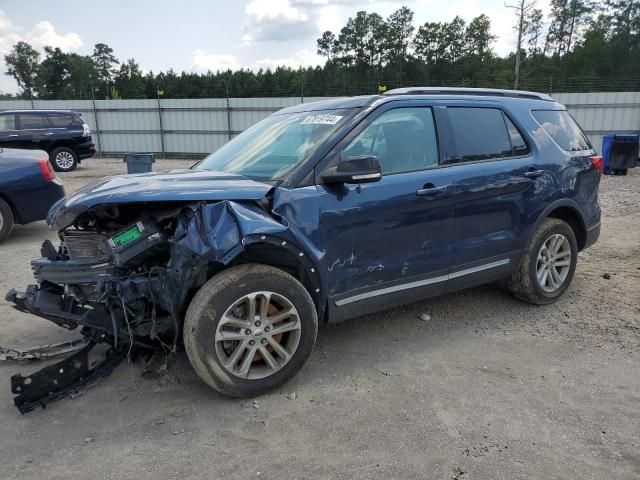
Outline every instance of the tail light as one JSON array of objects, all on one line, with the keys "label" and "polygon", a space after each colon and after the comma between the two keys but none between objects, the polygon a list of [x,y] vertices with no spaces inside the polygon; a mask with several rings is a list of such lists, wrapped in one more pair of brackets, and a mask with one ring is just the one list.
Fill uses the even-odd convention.
[{"label": "tail light", "polygon": [[88,124],[84,123],[82,124],[83,130],[83,137],[89,137],[91,134],[91,130]]},{"label": "tail light", "polygon": [[56,175],[49,160],[47,158],[39,160],[39,164],[40,170],[45,181],[50,181],[55,179]]},{"label": "tail light", "polygon": [[600,175],[603,175],[604,171],[604,161],[602,156],[592,156],[591,159],[593,166],[599,171]]}]

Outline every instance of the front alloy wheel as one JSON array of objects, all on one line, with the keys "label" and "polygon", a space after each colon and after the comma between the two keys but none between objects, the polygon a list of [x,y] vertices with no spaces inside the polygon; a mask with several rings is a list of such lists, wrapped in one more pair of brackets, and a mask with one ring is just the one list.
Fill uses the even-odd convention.
[{"label": "front alloy wheel", "polygon": [[225,369],[230,373],[241,378],[252,379],[265,378],[280,370],[289,362],[296,351],[300,340],[301,324],[297,309],[287,298],[274,292],[260,291],[243,296],[227,309],[218,323],[215,338],[215,350],[218,358]]},{"label": "front alloy wheel", "polygon": [[199,376],[209,385],[220,392],[235,397],[255,396],[271,390],[283,384],[294,376],[308,359],[314,347],[318,325],[316,308],[309,293],[299,281],[287,273],[275,267],[257,264],[246,264],[227,269],[213,277],[203,285],[194,297],[186,313],[184,327],[184,343],[189,360]]}]

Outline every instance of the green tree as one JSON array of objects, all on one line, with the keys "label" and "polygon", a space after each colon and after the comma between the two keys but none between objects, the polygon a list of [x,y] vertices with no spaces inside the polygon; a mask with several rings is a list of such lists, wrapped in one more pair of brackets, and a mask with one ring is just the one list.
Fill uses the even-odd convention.
[{"label": "green tree", "polygon": [[121,64],[114,80],[114,84],[122,99],[132,98],[142,98],[146,97],[151,98],[155,97],[155,95],[152,96],[146,95],[145,83],[145,78],[137,62],[133,59],[128,59],[127,61]]},{"label": "green tree", "polygon": [[63,97],[63,93],[70,76],[70,72],[68,59],[68,55],[59,48],[55,48],[48,46],[44,46],[45,56],[44,60],[40,63],[38,71],[36,88],[40,97],[44,99],[59,99]]},{"label": "green tree", "polygon": [[605,0],[605,7],[607,12],[607,16],[610,20],[611,24],[612,34],[615,38],[618,46],[624,48],[629,55],[633,50],[638,48],[638,41],[640,33],[640,0]]},{"label": "green tree", "polygon": [[27,97],[32,95],[35,87],[39,64],[40,54],[26,42],[20,41],[14,45],[10,53],[4,57],[7,68],[6,74],[14,78],[22,90],[22,95]]},{"label": "green tree", "polygon": [[466,40],[465,36],[466,28],[466,22],[461,17],[457,16],[450,22],[443,24],[442,35],[445,48],[444,58],[449,62],[453,63],[459,60],[465,55],[466,47]]},{"label": "green tree", "polygon": [[526,20],[524,27],[524,34],[528,48],[529,55],[538,55],[544,52],[541,47],[541,40],[543,36],[544,26],[543,13],[541,9],[533,8]]},{"label": "green tree", "polygon": [[320,55],[325,57],[329,60],[331,60],[336,51],[336,38],[334,34],[330,31],[325,31],[322,35],[317,41],[317,53]]},{"label": "green tree", "polygon": [[78,55],[73,53],[66,56],[66,69],[68,73],[68,79],[62,91],[62,97],[73,99],[91,98],[93,86],[97,84],[98,74],[94,62],[91,57]]},{"label": "green tree", "polygon": [[444,42],[443,25],[438,22],[428,22],[419,27],[417,32],[413,40],[413,47],[417,58],[429,65],[433,66],[439,62],[443,57],[446,46]]},{"label": "green tree", "polygon": [[101,96],[106,96],[108,93],[116,71],[116,67],[120,63],[113,54],[113,49],[103,43],[97,43],[94,47],[94,51],[91,57],[95,65],[97,72],[97,80],[99,84]]},{"label": "green tree", "polygon": [[495,41],[497,37],[491,34],[491,22],[488,16],[483,14],[472,19],[465,31],[466,54],[478,57],[482,61],[486,61],[492,57],[491,44]]},{"label": "green tree", "polygon": [[385,32],[386,40],[386,58],[390,63],[407,60],[408,55],[408,47],[410,43],[412,34],[415,30],[413,24],[414,12],[407,7],[403,6],[391,14],[387,19]]},{"label": "green tree", "polygon": [[547,43],[553,50],[555,55],[560,56],[571,51],[572,46],[580,39],[585,27],[589,25],[594,8],[594,3],[590,0],[551,0],[551,8],[549,28],[547,36]]}]

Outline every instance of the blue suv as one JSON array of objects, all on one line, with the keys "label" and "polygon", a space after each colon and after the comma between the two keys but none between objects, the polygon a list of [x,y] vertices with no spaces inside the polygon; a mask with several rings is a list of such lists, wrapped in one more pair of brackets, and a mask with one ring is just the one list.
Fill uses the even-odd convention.
[{"label": "blue suv", "polygon": [[[574,275],[578,252],[596,242],[600,232],[599,184],[603,162],[565,108],[543,94],[516,91],[461,89],[408,88],[377,95],[331,100],[285,108],[260,122],[188,170],[107,178],[88,186],[51,208],[48,223],[59,232],[60,245],[43,244],[43,257],[31,263],[37,282],[24,292],[10,291],[7,298],[19,309],[50,320],[66,328],[81,327],[88,345],[74,356],[81,366],[61,376],[55,368],[37,378],[12,377],[17,406],[25,412],[52,399],[39,392],[57,392],[57,399],[87,379],[106,374],[132,349],[174,351],[183,344],[197,374],[214,389],[232,396],[254,396],[283,384],[301,368],[313,349],[319,324],[339,321],[489,282],[503,282],[516,297],[535,304],[551,303],[566,291]],[[99,366],[90,370],[85,358],[95,343],[108,343],[112,348]]]}]

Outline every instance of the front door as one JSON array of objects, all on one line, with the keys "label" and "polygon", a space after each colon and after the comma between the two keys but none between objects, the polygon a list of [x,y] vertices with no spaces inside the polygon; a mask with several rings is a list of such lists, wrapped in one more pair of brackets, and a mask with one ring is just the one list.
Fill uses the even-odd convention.
[{"label": "front door", "polygon": [[15,148],[19,147],[19,133],[16,127],[16,123],[15,114],[9,113],[0,113],[0,148]]},{"label": "front door", "polygon": [[320,203],[320,229],[325,252],[324,265],[331,317],[336,318],[376,310],[439,293],[448,272],[450,247],[448,238],[452,212],[451,201],[454,187],[451,169],[440,169],[437,137],[433,112],[429,106],[390,108],[375,116],[336,156],[343,158],[362,155],[375,155],[380,162],[383,175],[381,181],[359,185],[319,185]]}]

